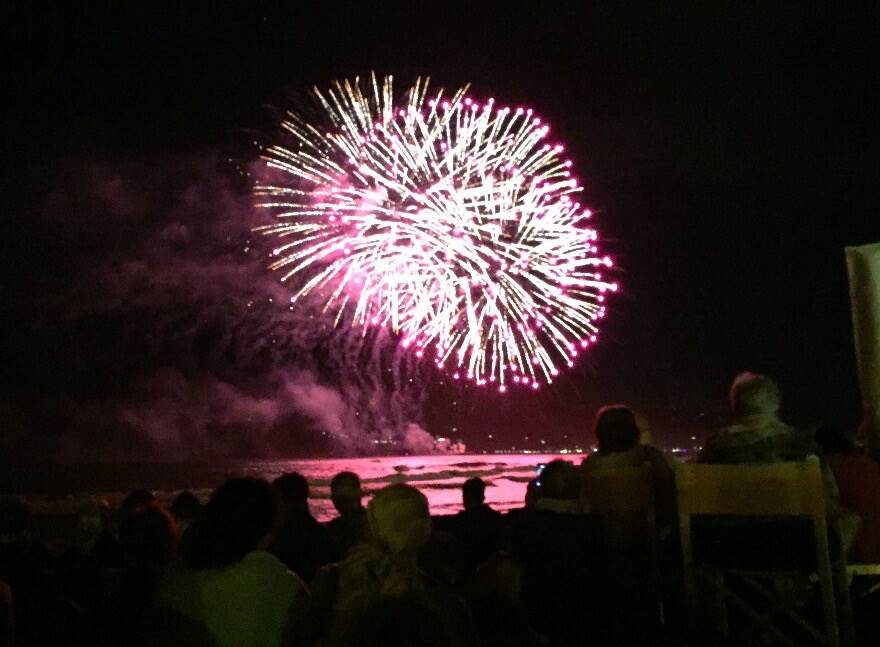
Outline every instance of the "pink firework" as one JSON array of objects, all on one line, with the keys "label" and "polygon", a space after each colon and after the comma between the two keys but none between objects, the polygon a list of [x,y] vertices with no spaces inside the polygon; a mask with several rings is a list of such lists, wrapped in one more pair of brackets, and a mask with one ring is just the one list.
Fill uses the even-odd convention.
[{"label": "pink firework", "polygon": [[530,109],[498,107],[492,99],[477,102],[464,87],[448,98],[441,89],[428,95],[428,82],[419,80],[396,102],[390,76],[380,84],[374,75],[365,83],[343,80],[327,91],[313,90],[325,118],[317,124],[291,112],[281,125],[288,135],[285,145],[267,146],[263,158],[277,181],[256,186],[259,206],[272,210],[278,221],[259,230],[278,238],[272,265],[292,287],[292,306],[308,297],[321,299],[338,322],[390,328],[417,357],[428,357],[454,377],[506,392],[511,386],[538,389],[598,340],[597,322],[605,315],[605,293],[618,288],[601,273],[613,264],[598,248],[598,232],[588,224],[592,213],[577,201],[581,186],[572,174],[572,162],[564,156],[564,145],[549,140],[549,126]]}]

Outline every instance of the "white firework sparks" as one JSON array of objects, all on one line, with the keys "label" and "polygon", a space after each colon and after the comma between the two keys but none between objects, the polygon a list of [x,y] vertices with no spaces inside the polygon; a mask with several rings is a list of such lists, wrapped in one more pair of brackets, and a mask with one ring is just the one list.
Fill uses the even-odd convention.
[{"label": "white firework sparks", "polygon": [[288,135],[285,145],[265,146],[263,158],[276,179],[256,186],[259,206],[271,209],[278,221],[259,230],[279,237],[271,267],[292,285],[291,308],[309,295],[323,300],[325,310],[354,326],[390,328],[418,357],[429,356],[455,379],[469,379],[479,385],[494,384],[503,393],[513,384],[538,389],[598,339],[597,321],[605,315],[605,293],[618,288],[601,273],[613,263],[597,249],[597,232],[588,225],[591,212],[575,199],[581,190],[560,144],[547,143],[549,128],[531,109],[498,107],[493,99],[479,103],[467,95],[467,86],[446,99],[441,89],[428,96],[428,81],[418,80],[396,104],[390,75],[380,84],[373,75],[365,85],[358,78],[313,92],[325,117],[316,124],[291,111],[281,125]]}]

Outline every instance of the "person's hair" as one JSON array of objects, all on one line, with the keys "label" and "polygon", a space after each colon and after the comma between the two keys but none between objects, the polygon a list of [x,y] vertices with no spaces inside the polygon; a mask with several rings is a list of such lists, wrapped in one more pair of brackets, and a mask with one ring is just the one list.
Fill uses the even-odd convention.
[{"label": "person's hair", "polygon": [[598,443],[598,451],[611,453],[631,450],[638,445],[640,434],[636,419],[631,409],[622,405],[609,405],[601,408],[597,414],[595,425],[595,433]]},{"label": "person's hair", "polygon": [[272,487],[277,493],[282,504],[286,507],[302,505],[307,503],[309,495],[309,486],[305,477],[301,474],[297,472],[289,472],[275,479],[272,483]]},{"label": "person's hair", "polygon": [[273,530],[278,516],[278,499],[275,491],[265,480],[253,478],[229,479],[215,491],[206,506],[189,559],[193,566],[203,568],[237,563],[258,547],[262,539]]},{"label": "person's hair", "polygon": [[190,521],[199,517],[202,507],[201,503],[197,497],[189,490],[185,490],[177,495],[173,501],[171,507],[171,512],[177,521]]},{"label": "person's hair", "polygon": [[417,550],[427,541],[431,531],[431,521],[428,501],[424,494],[414,487],[401,483],[387,486],[376,493],[369,503],[367,513],[371,537],[391,553],[400,553]]},{"label": "person's hair", "polygon": [[172,556],[177,538],[176,524],[169,513],[157,505],[148,505],[137,510],[122,521],[119,530],[119,539],[123,549],[127,565],[132,567],[158,570],[168,562]]},{"label": "person's hair", "polygon": [[485,490],[486,486],[484,481],[478,477],[472,477],[465,481],[462,488],[463,498],[466,502],[471,502],[479,505],[483,503],[485,499]]},{"label": "person's hair", "polygon": [[572,463],[561,459],[556,459],[547,464],[542,471],[540,476],[541,490],[541,498],[565,500],[577,499],[580,492],[580,481],[578,472]]},{"label": "person's hair", "polygon": [[844,434],[840,428],[832,424],[826,424],[819,427],[814,433],[814,440],[820,447],[824,455],[846,454],[854,452],[854,443]]},{"label": "person's hair", "polygon": [[780,391],[777,385],[767,376],[750,372],[743,372],[736,376],[731,386],[729,396],[731,409],[737,417],[744,417],[757,414],[774,415],[778,412],[781,401]]},{"label": "person's hair", "polygon": [[361,485],[358,475],[350,471],[344,471],[335,475],[332,479],[330,484],[331,494],[339,492],[350,493],[360,493]]}]

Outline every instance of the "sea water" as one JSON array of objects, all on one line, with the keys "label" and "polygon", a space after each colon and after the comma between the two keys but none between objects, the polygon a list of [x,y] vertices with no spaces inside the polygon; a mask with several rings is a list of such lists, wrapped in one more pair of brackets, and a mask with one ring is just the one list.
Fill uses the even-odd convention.
[{"label": "sea water", "polygon": [[330,479],[339,471],[352,471],[359,475],[367,495],[391,483],[404,482],[418,487],[428,498],[433,515],[453,514],[461,509],[461,486],[466,479],[480,476],[486,483],[486,502],[501,511],[522,506],[528,481],[536,477],[536,467],[559,457],[580,464],[582,455],[484,454],[470,455],[448,454],[441,455],[316,459],[236,461],[206,464],[193,463],[159,464],[36,466],[7,471],[0,484],[3,492],[21,495],[36,513],[71,514],[84,502],[102,499],[115,506],[131,489],[146,488],[155,492],[160,500],[168,504],[180,490],[189,489],[205,501],[212,489],[231,476],[255,476],[271,480],[287,472],[296,471],[304,475],[310,483],[310,504],[312,512],[319,520],[327,520],[335,515],[329,496]]}]

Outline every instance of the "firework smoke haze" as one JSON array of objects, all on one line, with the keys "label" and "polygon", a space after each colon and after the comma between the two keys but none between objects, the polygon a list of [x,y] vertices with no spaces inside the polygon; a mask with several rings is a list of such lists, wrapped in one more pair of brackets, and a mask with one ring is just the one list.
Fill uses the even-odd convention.
[{"label": "firework smoke haze", "polygon": [[[45,395],[32,385],[26,397],[0,396],[0,415],[6,423],[0,439],[0,456],[24,457],[30,460],[111,461],[229,457],[361,454],[388,447],[411,448],[411,428],[423,428],[424,382],[413,359],[380,339],[367,350],[357,330],[332,327],[332,319],[305,304],[291,311],[288,292],[264,269],[265,240],[250,233],[254,216],[249,184],[237,176],[229,160],[200,155],[167,157],[149,165],[136,163],[107,165],[72,161],[50,178],[53,188],[35,210],[47,230],[43,240],[59,245],[75,232],[81,255],[48,254],[61,264],[52,283],[29,294],[6,346],[6,368],[23,373],[28,365],[43,366],[55,382]],[[74,221],[76,228],[59,230],[58,224]],[[114,253],[93,254],[89,250],[106,248]]]},{"label": "firework smoke haze", "polygon": [[613,260],[599,253],[597,232],[589,223],[592,213],[576,200],[581,188],[562,144],[551,141],[549,125],[530,109],[497,105],[494,99],[476,101],[465,86],[449,96],[420,79],[399,97],[395,97],[392,76],[379,81],[373,74],[368,80],[341,81],[326,91],[315,88],[313,94],[323,117],[313,121],[291,111],[282,122],[283,141],[263,148],[267,181],[256,183],[257,204],[277,216],[274,223],[257,229],[276,238],[271,267],[291,289],[291,308],[317,303],[338,325],[356,328],[365,342],[375,339],[370,330],[388,330],[415,359],[429,358],[453,379],[469,380],[482,387],[491,383],[502,393],[512,386],[538,389],[598,340],[598,322],[605,314],[605,295],[619,286],[605,276]]}]

